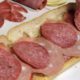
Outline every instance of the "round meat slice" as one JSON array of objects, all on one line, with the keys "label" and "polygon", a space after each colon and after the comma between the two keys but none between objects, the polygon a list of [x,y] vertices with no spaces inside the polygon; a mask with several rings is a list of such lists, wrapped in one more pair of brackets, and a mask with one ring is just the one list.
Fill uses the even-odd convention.
[{"label": "round meat slice", "polygon": [[[33,69],[33,73],[43,73],[41,74],[48,75],[49,76],[50,74],[50,76],[58,73],[63,67],[65,61],[63,55],[62,56],[63,51],[62,48],[61,48],[58,46],[54,44],[53,44],[47,40],[43,38],[39,38],[35,39],[35,42],[43,46],[47,49],[50,56],[50,61],[47,67],[43,69]],[[45,59],[46,59],[46,58],[45,57]]]},{"label": "round meat slice", "polygon": [[26,63],[31,65],[32,67],[37,68],[41,68],[41,69],[46,67],[48,65],[49,61],[49,55],[46,49],[42,46],[36,43],[32,42],[24,41],[20,41],[22,42],[18,42],[13,45],[13,49],[18,56]]},{"label": "round meat slice", "polygon": [[74,26],[68,23],[62,22],[58,22],[60,23],[46,23],[42,25],[40,31],[41,29],[41,32],[42,36],[54,43],[59,46],[63,48],[67,48],[73,46],[75,43],[77,39],[77,34],[74,28]]},{"label": "round meat slice", "polygon": [[0,49],[0,80],[17,80],[20,74],[21,70],[21,65],[19,61],[12,55],[14,54],[12,54],[5,49],[1,48]]}]

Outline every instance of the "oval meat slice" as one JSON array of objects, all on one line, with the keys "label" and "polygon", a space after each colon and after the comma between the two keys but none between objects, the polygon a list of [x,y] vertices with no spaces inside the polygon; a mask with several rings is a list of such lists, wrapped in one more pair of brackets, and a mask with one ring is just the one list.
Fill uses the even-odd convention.
[{"label": "oval meat slice", "polygon": [[74,26],[68,23],[63,22],[59,22],[57,23],[45,23],[42,25],[40,30],[43,37],[44,37],[50,41],[63,48],[67,48],[72,46],[76,43],[77,39],[77,34],[74,28]]},{"label": "oval meat slice", "polygon": [[[61,70],[63,66],[65,61],[63,56],[62,55],[63,52],[61,48],[54,44],[53,44],[45,39],[43,38],[38,38],[33,41],[45,47],[48,51],[50,56],[50,60],[49,64],[46,68],[42,69],[33,69],[33,73],[41,73],[45,75],[49,75],[47,76],[51,75],[49,76],[56,74]],[[45,57],[45,59],[46,59],[46,58]]]},{"label": "oval meat slice", "polygon": [[12,0],[22,4],[32,8],[35,9],[41,9],[45,7],[47,3],[47,0]]},{"label": "oval meat slice", "polygon": [[5,49],[4,49],[0,47],[0,80],[17,80],[20,74],[21,70],[21,65],[19,61],[12,55],[14,54],[12,54]]},{"label": "oval meat slice", "polygon": [[13,45],[13,49],[18,56],[26,63],[30,64],[32,67],[37,68],[41,68],[41,69],[46,67],[48,65],[49,61],[49,55],[46,49],[42,46],[36,43],[28,41],[20,41],[22,42],[18,42]]},{"label": "oval meat slice", "polygon": [[2,18],[0,18],[0,26],[1,28],[4,23],[4,19]]}]

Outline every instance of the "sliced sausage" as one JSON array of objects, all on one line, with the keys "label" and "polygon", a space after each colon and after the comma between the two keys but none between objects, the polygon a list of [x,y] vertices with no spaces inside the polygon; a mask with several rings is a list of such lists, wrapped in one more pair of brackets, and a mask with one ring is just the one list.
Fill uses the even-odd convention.
[{"label": "sliced sausage", "polygon": [[47,3],[47,0],[12,0],[18,2],[25,5],[34,9],[41,9],[45,7]]},{"label": "sliced sausage", "polygon": [[5,49],[4,49],[0,47],[0,80],[17,80],[20,74],[21,70],[21,65],[19,61],[12,55],[14,54],[12,54]]},{"label": "sliced sausage", "polygon": [[[62,49],[58,46],[54,44],[53,44],[47,40],[43,38],[39,37],[41,38],[37,38],[33,41],[45,47],[47,50],[50,56],[50,61],[47,67],[43,69],[33,69],[33,73],[41,73],[45,75],[49,75],[47,76],[51,75],[49,76],[57,74],[63,67],[65,61],[63,56],[62,53],[63,53]],[[45,59],[46,59],[46,58],[45,57]]]},{"label": "sliced sausage", "polygon": [[49,61],[49,55],[47,51],[44,47],[37,44],[37,43],[25,41],[20,41],[22,42],[18,42],[13,45],[13,49],[18,56],[26,63],[30,64],[32,67],[37,68],[41,68],[41,69],[46,67],[48,65]]},{"label": "sliced sausage", "polygon": [[8,1],[7,0],[0,3],[0,13],[1,17],[10,21],[16,22],[20,22],[24,20],[26,17],[24,17],[24,14],[23,16],[21,12],[26,12],[27,14],[27,10],[19,5],[20,4],[14,3],[16,2]]},{"label": "sliced sausage", "polygon": [[68,23],[63,22],[59,22],[57,23],[46,23],[42,25],[40,31],[41,31],[41,35],[50,41],[63,48],[67,48],[72,46],[76,43],[77,39],[77,34],[74,28],[74,26]]}]

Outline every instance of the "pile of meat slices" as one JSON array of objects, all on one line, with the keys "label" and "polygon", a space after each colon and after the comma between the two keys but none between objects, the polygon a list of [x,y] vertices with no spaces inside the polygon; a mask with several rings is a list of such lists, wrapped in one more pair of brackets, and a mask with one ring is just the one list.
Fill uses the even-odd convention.
[{"label": "pile of meat slices", "polygon": [[[2,27],[3,24],[4,24],[4,20],[6,19],[6,20],[8,20],[8,21],[12,21],[12,22],[20,22],[27,18],[22,14],[22,12],[27,13],[27,9],[24,8],[24,7],[19,4],[18,3],[25,4],[27,6],[34,9],[41,9],[45,7],[47,3],[47,0],[35,0],[33,1],[33,0],[13,0],[13,1],[10,1],[10,0],[5,0],[4,1],[0,3],[0,27]],[[13,2],[16,1],[16,2]],[[18,3],[15,3],[18,2]]]},{"label": "pile of meat slices", "polygon": [[[28,38],[22,39],[22,38],[14,43],[13,43],[11,48],[7,48],[3,45],[1,43],[0,48],[0,80],[31,80],[31,75],[34,73],[39,73],[47,76],[57,74],[63,67],[64,63],[70,59],[70,58],[75,57],[80,57],[80,34],[79,29],[80,31],[79,22],[79,17],[76,17],[80,15],[79,8],[79,0],[77,2],[77,7],[76,12],[75,19],[74,19],[76,24],[72,24],[74,21],[70,21],[70,20],[74,20],[69,17],[64,19],[64,21],[56,22],[57,23],[50,22],[46,22],[42,25],[40,26],[40,30],[41,36],[38,37],[33,39],[34,38]],[[70,16],[73,14],[67,14]]]}]

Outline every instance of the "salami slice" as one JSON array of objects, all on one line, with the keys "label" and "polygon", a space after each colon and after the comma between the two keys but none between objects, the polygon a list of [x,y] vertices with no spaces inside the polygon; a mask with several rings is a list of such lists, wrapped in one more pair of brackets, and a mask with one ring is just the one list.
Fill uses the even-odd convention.
[{"label": "salami slice", "polygon": [[0,47],[0,80],[17,80],[20,74],[21,70],[21,65],[19,61],[12,55],[14,54],[12,54],[5,49],[4,49]]},{"label": "salami slice", "polygon": [[62,53],[63,53],[62,48],[61,48],[58,46],[54,44],[53,44],[47,40],[43,38],[39,37],[41,38],[37,38],[36,37],[35,42],[45,47],[47,50],[50,56],[50,61],[47,67],[43,69],[33,69],[33,72],[36,73],[41,73],[45,75],[49,75],[47,76],[51,75],[49,76],[54,75],[57,73],[61,70],[63,66],[65,61],[63,56]]},{"label": "salami slice", "polygon": [[43,47],[37,44],[37,43],[25,41],[20,41],[22,42],[18,42],[13,45],[13,49],[18,56],[26,63],[30,64],[32,67],[37,68],[44,68],[48,65],[49,61],[49,55],[46,49]]},{"label": "salami slice", "polygon": [[6,1],[1,2],[0,5],[0,15],[1,17],[10,21],[16,22],[20,22],[24,20],[26,17],[20,12],[24,12],[27,13],[27,10],[18,4],[14,2],[6,0]]},{"label": "salami slice", "polygon": [[34,9],[41,9],[45,7],[47,3],[47,0],[12,0],[18,2],[25,5]]},{"label": "salami slice", "polygon": [[50,41],[59,46],[63,48],[67,48],[72,46],[76,43],[77,39],[77,34],[74,28],[74,26],[68,23],[63,22],[60,22],[56,23],[46,23],[42,25],[40,31],[41,31],[41,35]]}]

